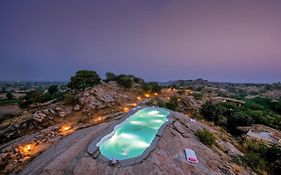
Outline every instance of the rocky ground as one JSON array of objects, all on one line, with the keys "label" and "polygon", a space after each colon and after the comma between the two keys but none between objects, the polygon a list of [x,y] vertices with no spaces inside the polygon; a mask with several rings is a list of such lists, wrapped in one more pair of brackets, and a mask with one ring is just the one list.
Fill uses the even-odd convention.
[{"label": "rocky ground", "polygon": [[[93,159],[86,151],[88,143],[100,135],[111,125],[115,125],[117,121],[116,120],[80,130],[69,136],[61,140],[51,147],[46,151],[36,158],[22,170],[19,174],[52,174],[56,175],[63,174],[131,174],[181,174],[185,175],[192,174],[254,174],[254,173],[231,162],[229,154],[242,154],[237,148],[228,142],[227,143],[219,139],[217,144],[222,146],[222,150],[216,146],[208,147],[201,143],[195,135],[194,137],[194,131],[203,128],[207,128],[215,132],[219,132],[201,122],[192,123],[187,116],[179,113],[175,113],[172,118],[173,122],[166,128],[157,145],[157,146],[143,162],[127,167],[111,166],[107,163],[102,161]],[[186,162],[183,150],[186,148],[190,148],[194,150],[198,156],[199,162],[197,165]]]},{"label": "rocky ground", "polygon": [[[195,124],[190,122],[190,118],[185,115],[194,112],[198,111],[203,101],[199,101],[194,99],[189,90],[181,93],[178,97],[179,110],[184,113],[174,113],[171,124],[167,126],[157,146],[143,162],[135,165],[123,168],[117,166],[113,167],[104,162],[93,159],[86,151],[87,145],[98,136],[103,135],[104,131],[111,125],[115,125],[125,112],[137,105],[142,105],[148,101],[152,105],[160,99],[165,101],[178,94],[174,89],[164,89],[160,94],[144,94],[143,90],[137,87],[127,90],[120,87],[114,82],[109,82],[87,89],[76,95],[77,103],[70,105],[66,105],[61,102],[57,102],[53,101],[45,104],[37,104],[36,107],[23,111],[21,115],[15,118],[2,122],[0,126],[0,174],[85,174],[254,174],[253,172],[232,162],[232,156],[243,155],[238,149],[236,141],[227,133],[221,129],[204,121],[199,121]],[[194,134],[195,130],[206,128],[215,134],[217,141],[214,146],[208,147],[201,143]],[[195,165],[186,162],[183,151],[186,148],[194,149],[199,159],[199,164]]]}]

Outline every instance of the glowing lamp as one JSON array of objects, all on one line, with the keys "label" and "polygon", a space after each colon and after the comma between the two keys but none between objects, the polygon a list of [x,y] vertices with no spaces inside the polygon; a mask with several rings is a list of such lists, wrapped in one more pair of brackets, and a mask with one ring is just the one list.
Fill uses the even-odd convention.
[{"label": "glowing lamp", "polygon": [[62,132],[70,130],[72,128],[68,125],[63,125],[61,128],[61,130]]},{"label": "glowing lamp", "polygon": [[31,144],[26,144],[28,145],[20,146],[20,151],[24,154],[26,155],[30,153],[33,148],[33,145]]},{"label": "glowing lamp", "polygon": [[141,97],[139,96],[136,97],[138,98],[136,99],[141,100]]},{"label": "glowing lamp", "polygon": [[31,151],[31,145],[29,143],[26,147],[27,151]]},{"label": "glowing lamp", "polygon": [[148,94],[144,94],[145,97],[149,98],[151,96]]},{"label": "glowing lamp", "polygon": [[127,112],[129,111],[129,108],[128,107],[124,107],[124,111]]}]

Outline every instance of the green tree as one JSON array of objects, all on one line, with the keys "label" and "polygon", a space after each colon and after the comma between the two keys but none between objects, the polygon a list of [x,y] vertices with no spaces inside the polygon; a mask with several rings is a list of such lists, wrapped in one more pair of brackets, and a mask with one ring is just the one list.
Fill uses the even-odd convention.
[{"label": "green tree", "polygon": [[88,87],[91,87],[97,84],[100,84],[101,82],[101,80],[98,74],[94,71],[85,70],[81,70],[77,72],[76,72],[75,76],[72,76],[70,81],[67,86],[72,89],[78,90],[82,90]]},{"label": "green tree", "polygon": [[161,90],[161,86],[156,82],[148,82],[150,83],[146,83],[143,87],[144,90],[148,92],[160,92]]},{"label": "green tree", "polygon": [[121,86],[123,86],[125,88],[131,88],[133,84],[133,82],[132,78],[131,78],[127,76],[122,76],[117,79],[117,83]]},{"label": "green tree", "polygon": [[106,82],[113,81],[116,79],[116,75],[115,74],[111,72],[107,72],[106,75],[106,81],[105,79]]},{"label": "green tree", "polygon": [[6,98],[9,100],[11,100],[15,97],[14,96],[11,92],[7,92],[6,94]]},{"label": "green tree", "polygon": [[58,86],[57,85],[53,85],[48,88],[48,93],[51,95],[56,94],[54,93],[58,92]]}]

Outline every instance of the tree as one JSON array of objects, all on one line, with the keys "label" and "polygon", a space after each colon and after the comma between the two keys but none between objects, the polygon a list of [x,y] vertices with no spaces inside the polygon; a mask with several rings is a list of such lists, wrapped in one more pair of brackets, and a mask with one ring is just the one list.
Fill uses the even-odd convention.
[{"label": "tree", "polygon": [[146,83],[143,87],[144,90],[148,92],[160,92],[161,90],[161,86],[156,82],[148,82],[150,83]]},{"label": "tree", "polygon": [[6,92],[6,88],[4,87],[2,87],[2,92],[5,93]]},{"label": "tree", "polygon": [[116,79],[116,75],[115,74],[111,72],[107,72],[106,75],[106,81],[105,79],[106,82],[113,81]]},{"label": "tree", "polygon": [[133,84],[133,82],[132,78],[131,78],[127,76],[122,76],[117,79],[117,83],[121,86],[123,86],[125,88],[131,88]]},{"label": "tree", "polygon": [[70,81],[67,86],[72,89],[78,90],[82,90],[88,87],[91,87],[97,84],[100,84],[101,82],[101,80],[98,74],[94,71],[85,70],[81,70],[77,72],[76,72],[75,76],[72,76]]},{"label": "tree", "polygon": [[53,85],[48,88],[48,93],[51,95],[55,94],[58,90],[58,86],[57,85]]},{"label": "tree", "polygon": [[6,94],[6,98],[9,100],[11,100],[15,97],[14,96],[11,92],[7,92]]}]

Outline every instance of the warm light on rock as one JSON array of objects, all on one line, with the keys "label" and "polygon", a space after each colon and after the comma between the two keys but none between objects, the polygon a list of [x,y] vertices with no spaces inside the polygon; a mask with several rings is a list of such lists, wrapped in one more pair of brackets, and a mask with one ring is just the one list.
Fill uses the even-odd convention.
[{"label": "warm light on rock", "polygon": [[139,96],[137,96],[137,99],[139,100],[143,99]]},{"label": "warm light on rock", "polygon": [[124,111],[127,112],[129,111],[129,108],[128,107],[124,107]]},{"label": "warm light on rock", "polygon": [[67,131],[71,129],[71,126],[67,125],[63,125],[61,128],[61,130],[62,132]]},{"label": "warm light on rock", "polygon": [[145,97],[149,98],[151,96],[148,94],[144,94]]},{"label": "warm light on rock", "polygon": [[20,150],[23,154],[27,155],[28,153],[29,155],[32,150],[34,146],[33,144],[26,144],[28,145],[20,146]]}]

